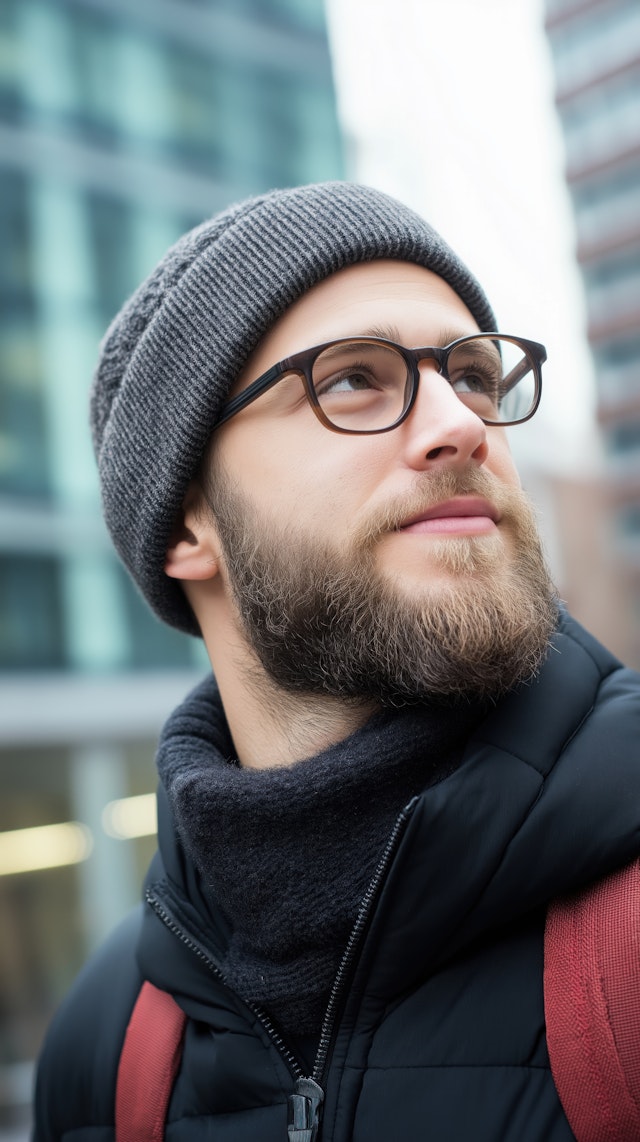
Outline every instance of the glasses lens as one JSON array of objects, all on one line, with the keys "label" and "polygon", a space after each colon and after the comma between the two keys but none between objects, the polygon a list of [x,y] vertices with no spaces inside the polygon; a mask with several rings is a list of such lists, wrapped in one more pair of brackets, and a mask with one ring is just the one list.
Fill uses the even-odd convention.
[{"label": "glasses lens", "polygon": [[402,415],[410,390],[408,368],[402,355],[391,347],[364,340],[334,343],[319,354],[313,365],[312,378],[318,403],[327,419],[337,427],[353,431],[369,431],[389,427]]},{"label": "glasses lens", "polygon": [[515,422],[525,419],[535,407],[538,387],[534,363],[525,347],[510,339],[483,336],[467,341],[453,349],[448,358],[447,371],[451,385],[460,399],[486,422],[495,424]]}]

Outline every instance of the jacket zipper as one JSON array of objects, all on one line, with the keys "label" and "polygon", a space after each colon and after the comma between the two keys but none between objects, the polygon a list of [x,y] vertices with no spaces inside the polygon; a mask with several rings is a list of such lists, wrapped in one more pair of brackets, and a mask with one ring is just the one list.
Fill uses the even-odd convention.
[{"label": "jacket zipper", "polygon": [[[397,817],[373,876],[361,902],[357,917],[344,950],[331,990],[322,1025],[318,1047],[311,1076],[306,1076],[298,1059],[288,1046],[266,1012],[261,1008],[246,1004],[261,1025],[287,1065],[295,1081],[294,1092],[288,1097],[288,1142],[317,1142],[325,1085],[328,1075],[330,1055],[343,996],[379,891],[418,798],[414,797]],[[216,962],[200,945],[189,937],[149,888],[145,894],[146,900],[166,926],[207,965],[215,976],[226,984],[224,974]]]}]

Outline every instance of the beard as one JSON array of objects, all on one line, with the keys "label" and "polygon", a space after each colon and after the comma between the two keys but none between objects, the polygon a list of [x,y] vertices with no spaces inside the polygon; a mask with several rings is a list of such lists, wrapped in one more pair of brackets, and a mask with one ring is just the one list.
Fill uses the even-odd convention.
[{"label": "beard", "polygon": [[[218,464],[205,493],[214,518],[242,632],[270,679],[289,693],[327,695],[360,704],[372,701],[392,706],[468,698],[494,699],[535,676],[546,655],[558,615],[557,597],[545,563],[532,507],[522,490],[503,484],[483,470],[472,470],[461,476],[450,471],[422,476],[407,495],[366,521],[341,549],[295,528],[259,518],[254,505],[231,482]],[[457,495],[479,495],[491,501],[501,513],[500,531],[489,535],[430,539],[423,583],[411,587],[376,567],[376,548],[408,518]]]}]

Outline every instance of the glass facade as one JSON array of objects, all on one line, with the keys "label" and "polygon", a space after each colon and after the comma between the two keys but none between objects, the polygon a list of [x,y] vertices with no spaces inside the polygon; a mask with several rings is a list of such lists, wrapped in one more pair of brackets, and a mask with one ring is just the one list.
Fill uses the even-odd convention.
[{"label": "glass facade", "polygon": [[588,334],[595,365],[599,399],[599,417],[608,460],[610,509],[613,521],[609,558],[620,580],[620,602],[628,616],[628,662],[640,666],[640,558],[637,524],[640,502],[640,9],[634,0],[546,0],[546,24],[556,78],[556,101],[565,139],[567,180],[573,201],[578,243],[577,254],[584,284],[588,318]]},{"label": "glass facade", "polygon": [[26,1129],[32,1062],[50,1013],[88,952],[134,900],[154,842],[147,821],[120,839],[107,834],[102,814],[106,803],[139,797],[154,790],[153,743],[163,719],[206,667],[202,645],[157,623],[118,564],[103,527],[87,420],[88,389],[100,338],[114,314],[172,241],[191,226],[240,197],[281,185],[345,176],[322,0],[168,0],[131,5],[121,0],[5,0],[0,7],[0,542],[0,1077],[0,1136],[20,1137]]}]

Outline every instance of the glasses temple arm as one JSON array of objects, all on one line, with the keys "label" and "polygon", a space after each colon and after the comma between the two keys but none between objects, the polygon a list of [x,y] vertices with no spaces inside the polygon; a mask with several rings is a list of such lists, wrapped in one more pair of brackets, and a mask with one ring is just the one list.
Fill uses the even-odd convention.
[{"label": "glasses temple arm", "polygon": [[499,388],[503,396],[511,391],[528,372],[533,371],[533,367],[530,361],[524,358],[521,362],[504,377]]},{"label": "glasses temple arm", "polygon": [[217,427],[244,408],[282,376],[282,369],[281,365],[275,365],[240,393],[225,404],[215,427]]}]

